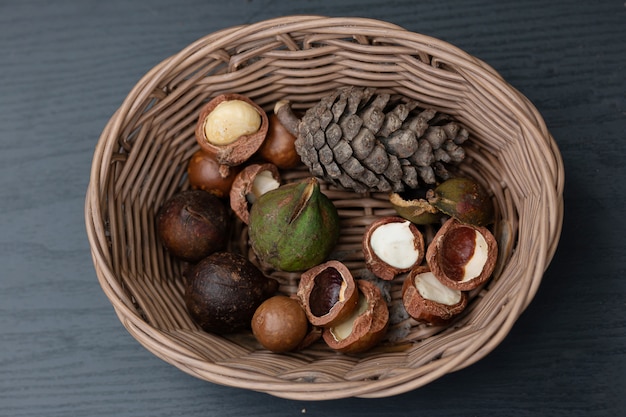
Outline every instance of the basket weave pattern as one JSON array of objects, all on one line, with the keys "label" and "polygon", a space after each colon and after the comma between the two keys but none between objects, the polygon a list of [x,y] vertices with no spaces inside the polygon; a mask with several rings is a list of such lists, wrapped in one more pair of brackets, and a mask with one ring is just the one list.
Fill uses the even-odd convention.
[{"label": "basket weave pattern", "polygon": [[[291,16],[213,32],[157,65],[138,82],[106,126],[95,150],[85,209],[87,230],[98,280],[124,326],[143,346],[167,362],[196,377],[220,384],[261,391],[284,398],[314,400],[348,397],[384,397],[412,390],[479,360],[497,346],[532,299],[557,246],[563,215],[563,167],[557,147],[534,106],[485,63],[442,41],[407,31],[389,23],[369,19]],[[200,106],[212,97],[228,91],[246,95],[268,111],[278,99],[288,99],[302,110],[343,84],[376,87],[410,97],[453,116],[469,129],[472,138],[461,171],[481,181],[491,192],[498,210],[494,230],[501,252],[494,277],[487,286],[474,292],[468,310],[448,328],[428,327],[404,318],[393,326],[407,330],[400,337],[359,356],[336,354],[320,343],[298,353],[277,355],[262,350],[250,335],[218,336],[202,332],[190,319],[184,307],[181,275],[185,266],[168,255],[158,241],[155,228],[156,210],[176,192],[187,187],[186,164],[198,147],[193,134]],[[323,185],[324,192],[336,203],[342,222],[342,235],[337,251],[357,276],[362,270],[361,237],[366,226],[377,216],[394,214],[386,195],[370,194],[358,199],[351,193]],[[238,225],[233,232],[230,249],[253,255],[248,248],[245,227]],[[275,274],[284,293],[296,292],[297,274]],[[401,299],[401,282],[394,282],[388,291],[393,301]],[[283,178],[291,181],[307,174],[298,170],[286,173]]]}]

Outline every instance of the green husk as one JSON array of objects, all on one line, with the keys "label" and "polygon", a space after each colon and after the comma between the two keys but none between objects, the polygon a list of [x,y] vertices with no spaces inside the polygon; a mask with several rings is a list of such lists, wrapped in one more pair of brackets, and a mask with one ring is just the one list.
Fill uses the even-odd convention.
[{"label": "green husk", "polygon": [[313,177],[304,181],[285,185],[264,194],[251,206],[249,225],[249,236],[252,249],[261,261],[279,270],[292,272],[306,270],[324,261],[336,245],[339,237],[339,216],[333,203],[321,192],[318,181]]}]

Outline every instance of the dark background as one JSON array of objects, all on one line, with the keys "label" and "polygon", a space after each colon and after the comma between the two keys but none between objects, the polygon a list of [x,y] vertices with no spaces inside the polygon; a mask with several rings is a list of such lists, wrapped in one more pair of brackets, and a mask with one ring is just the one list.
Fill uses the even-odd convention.
[{"label": "dark background", "polygon": [[[624,217],[626,168],[626,9],[624,1],[483,0],[381,1],[366,0],[281,2],[256,0],[58,1],[0,1],[0,416],[333,416],[617,416],[626,413],[626,228]],[[538,107],[563,154],[566,176],[564,226],[560,245],[537,294],[503,343],[480,362],[413,391],[387,399],[351,399],[322,402],[290,401],[197,380],[150,354],[125,331],[96,280],[84,224],[83,207],[93,151],[102,129],[131,88],[150,68],[204,35],[223,28],[289,14],[373,17],[448,41],[490,64]]]}]

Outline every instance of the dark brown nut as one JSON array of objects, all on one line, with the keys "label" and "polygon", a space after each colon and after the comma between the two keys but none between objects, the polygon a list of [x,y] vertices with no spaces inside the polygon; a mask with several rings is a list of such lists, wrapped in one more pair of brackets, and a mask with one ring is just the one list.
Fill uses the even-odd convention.
[{"label": "dark brown nut", "polygon": [[278,287],[278,283],[275,279],[266,277],[256,266],[245,257],[231,252],[216,252],[198,262],[190,271],[187,277],[184,296],[184,302],[193,321],[206,331],[220,334],[234,332],[250,328],[253,315],[261,303],[274,294]]},{"label": "dark brown nut", "polygon": [[217,251],[225,249],[228,240],[229,217],[225,204],[216,196],[202,190],[185,190],[174,195],[161,206],[157,214],[156,221],[158,235],[162,243],[171,254],[183,260],[190,262],[195,262]]},{"label": "dark brown nut", "polygon": [[220,95],[214,98],[201,108],[195,131],[196,140],[202,149],[209,154],[214,155],[224,171],[228,172],[228,167],[240,165],[251,157],[259,148],[263,142],[268,130],[268,118],[265,112],[249,98],[238,94],[231,93]]},{"label": "dark brown nut", "polygon": [[308,332],[309,324],[303,309],[297,299],[281,295],[276,295],[266,300],[256,309],[251,322],[251,328],[254,336],[261,345],[272,352],[286,352],[294,350],[301,345]]},{"label": "dark brown nut", "polygon": [[370,349],[380,342],[385,335],[389,324],[389,311],[386,303],[378,287],[372,283],[364,280],[357,280],[359,298],[358,305],[351,315],[339,323],[324,329],[323,338],[327,345],[334,350],[345,353],[359,353]]},{"label": "dark brown nut", "polygon": [[230,206],[235,213],[245,224],[249,224],[249,210],[250,206],[255,200],[266,192],[280,187],[281,180],[280,175],[276,166],[268,162],[263,164],[254,164],[246,166],[237,176],[234,181],[230,190]]},{"label": "dark brown nut", "polygon": [[436,234],[426,253],[426,260],[433,274],[445,285],[450,288],[465,291],[478,287],[489,279],[494,269],[498,253],[498,249],[496,240],[492,233],[486,228],[462,223],[451,217]]},{"label": "dark brown nut", "polygon": [[226,172],[220,169],[220,165],[217,161],[214,156],[207,153],[203,150],[199,148],[192,156],[188,163],[187,172],[190,185],[194,189],[200,189],[215,195],[220,198],[224,198],[228,197],[235,178],[241,169],[238,167],[232,167]]},{"label": "dark brown nut", "polygon": [[415,266],[420,264],[424,258],[424,238],[416,225],[403,218],[394,216],[380,218],[371,223],[364,234],[362,243],[366,267],[379,278],[386,280],[392,280],[396,275],[408,271]]},{"label": "dark brown nut", "polygon": [[356,307],[358,300],[358,291],[352,274],[344,264],[336,260],[332,260],[316,266],[304,272],[301,276],[297,292],[298,297],[303,306],[309,322],[314,326],[325,327],[331,326],[349,316]]},{"label": "dark brown nut", "polygon": [[421,266],[411,270],[409,274],[405,279],[402,289],[402,301],[407,313],[416,320],[436,325],[443,325],[447,323],[454,317],[463,311],[467,305],[467,294],[459,290],[449,288],[442,284],[432,273],[428,266]]}]

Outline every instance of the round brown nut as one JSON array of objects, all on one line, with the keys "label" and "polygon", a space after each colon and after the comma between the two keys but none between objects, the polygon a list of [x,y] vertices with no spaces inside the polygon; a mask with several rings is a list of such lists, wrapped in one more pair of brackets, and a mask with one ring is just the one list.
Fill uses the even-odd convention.
[{"label": "round brown nut", "polygon": [[351,315],[335,325],[324,329],[323,338],[327,345],[334,350],[345,353],[359,353],[370,349],[380,342],[385,335],[389,324],[389,311],[386,303],[378,287],[369,281],[357,280],[359,296],[358,305]]},{"label": "round brown nut", "polygon": [[188,274],[184,295],[184,301],[192,320],[205,331],[221,334],[234,332],[250,328],[252,318],[259,305],[268,298],[273,296],[278,287],[278,283],[275,279],[266,277],[247,257],[230,252],[223,251],[214,253],[203,259],[192,267]]},{"label": "round brown nut", "polygon": [[395,216],[381,217],[369,225],[363,237],[362,243],[366,267],[381,279],[392,280],[396,275],[408,271],[415,266],[420,264],[424,257],[424,238],[416,225],[401,217]]},{"label": "round brown nut", "polygon": [[301,163],[300,157],[296,151],[295,146],[295,141],[296,137],[286,129],[278,119],[274,113],[269,116],[269,128],[265,139],[259,150],[259,156],[265,160],[273,164],[282,169],[290,169],[294,168]]},{"label": "round brown nut", "polygon": [[173,195],[160,207],[156,217],[157,232],[161,241],[170,253],[179,258],[188,262],[196,262],[213,253],[226,248],[228,241],[229,216],[224,202],[214,195],[202,190],[185,190]]},{"label": "round brown nut", "polygon": [[498,249],[496,240],[492,233],[486,228],[462,223],[454,218],[450,218],[437,233],[427,250],[426,257],[427,263],[434,275],[447,287],[463,291],[467,291],[475,288],[486,282],[490,277],[494,269],[498,253]]},{"label": "round brown nut", "polygon": [[421,266],[413,269],[405,279],[402,289],[402,301],[407,313],[416,320],[436,325],[443,325],[447,323],[454,317],[463,311],[467,305],[467,294],[459,290],[454,290],[443,285],[432,273],[428,266]]},{"label": "round brown nut", "polygon": [[222,169],[214,156],[207,153],[203,150],[199,148],[192,156],[188,163],[187,172],[190,185],[194,189],[200,189],[215,195],[220,198],[224,198],[228,197],[233,183],[240,170],[240,167],[232,167],[226,172]]},{"label": "round brown nut", "polygon": [[264,301],[256,310],[251,322],[252,333],[260,344],[267,349],[273,352],[286,352],[294,350],[301,344],[308,332],[308,322],[304,311],[297,300],[283,295],[276,295]]},{"label": "round brown nut", "polygon": [[349,316],[356,307],[358,300],[358,291],[352,274],[344,264],[336,260],[332,260],[316,266],[304,272],[301,276],[297,294],[305,310],[308,320],[315,326],[326,327],[331,326]]}]

